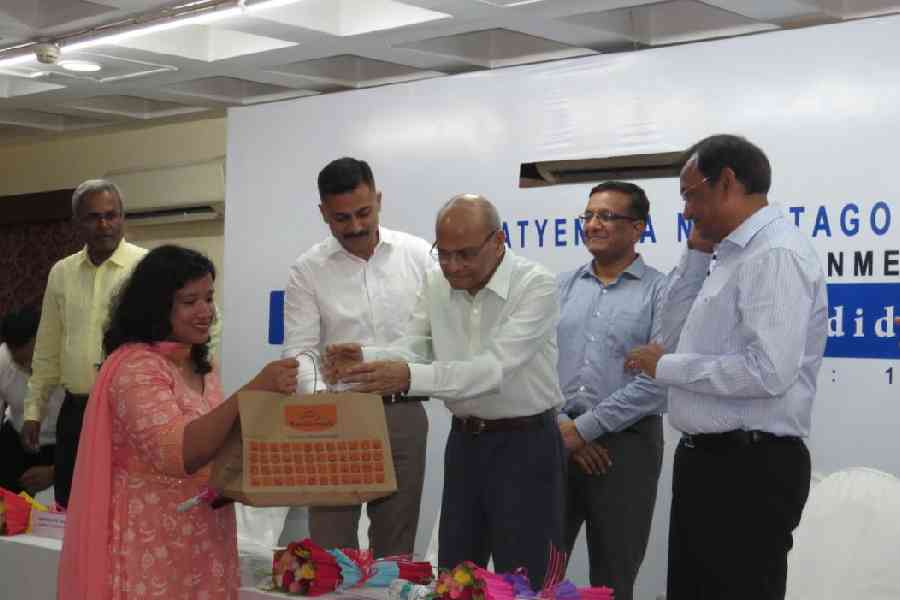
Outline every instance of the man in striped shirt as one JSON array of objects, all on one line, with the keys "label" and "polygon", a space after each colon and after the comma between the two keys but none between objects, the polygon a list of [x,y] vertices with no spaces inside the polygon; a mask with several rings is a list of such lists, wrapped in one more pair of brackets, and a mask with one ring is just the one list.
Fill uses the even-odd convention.
[{"label": "man in striped shirt", "polygon": [[669,389],[669,422],[683,434],[675,455],[669,544],[667,600],[742,599],[783,599],[785,594],[786,558],[810,488],[810,455],[802,439],[809,435],[811,411],[827,335],[827,306],[824,273],[814,248],[778,208],[767,203],[772,171],[764,152],[742,137],[716,134],[689,148],[680,177],[685,217],[693,221],[692,241],[672,275],[662,301],[663,329],[681,331],[675,352],[667,354],[655,343],[637,348],[627,355],[626,366],[642,370]]}]

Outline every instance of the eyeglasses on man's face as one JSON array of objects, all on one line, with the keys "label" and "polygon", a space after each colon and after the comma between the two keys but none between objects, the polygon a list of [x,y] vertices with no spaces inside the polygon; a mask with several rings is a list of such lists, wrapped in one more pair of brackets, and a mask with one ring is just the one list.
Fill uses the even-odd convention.
[{"label": "eyeglasses on man's face", "polygon": [[601,222],[606,224],[618,221],[639,221],[639,218],[628,215],[621,214],[606,210],[596,212],[590,211],[586,211],[582,214],[578,214],[578,218],[583,224],[587,224],[596,218]]},{"label": "eyeglasses on man's face", "polygon": [[82,223],[89,226],[96,226],[99,222],[104,221],[108,223],[120,220],[122,217],[121,211],[96,212],[92,212],[79,216],[78,220]]},{"label": "eyeglasses on man's face", "polygon": [[491,231],[481,244],[476,247],[463,248],[455,251],[444,250],[437,247],[437,241],[432,247],[430,253],[433,259],[441,264],[449,264],[455,258],[462,263],[471,263],[477,258],[487,243],[499,230],[496,229]]},{"label": "eyeglasses on man's face", "polygon": [[686,202],[690,200],[692,190],[693,190],[699,186],[708,182],[713,178],[708,176],[695,183],[690,185],[685,188],[681,190],[680,194],[684,202]]}]

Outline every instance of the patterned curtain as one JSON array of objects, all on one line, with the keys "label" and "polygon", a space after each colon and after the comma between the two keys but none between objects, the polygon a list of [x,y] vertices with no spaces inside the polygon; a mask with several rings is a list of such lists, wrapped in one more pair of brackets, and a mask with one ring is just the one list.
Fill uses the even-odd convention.
[{"label": "patterned curtain", "polygon": [[28,304],[40,305],[46,286],[49,270],[56,261],[79,250],[82,246],[69,219],[47,222],[0,225],[0,316],[10,310]]}]

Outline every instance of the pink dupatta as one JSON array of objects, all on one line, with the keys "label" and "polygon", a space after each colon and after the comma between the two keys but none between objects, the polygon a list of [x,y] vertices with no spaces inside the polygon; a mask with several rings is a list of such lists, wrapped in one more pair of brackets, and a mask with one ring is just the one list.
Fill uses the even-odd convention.
[{"label": "pink dupatta", "polygon": [[109,389],[112,379],[122,362],[138,351],[149,350],[169,357],[184,351],[186,344],[172,342],[160,342],[152,344],[127,344],[114,351],[104,362],[92,389],[85,413],[78,449],[58,573],[57,600],[108,600],[111,596],[109,558],[110,514],[112,486],[112,410],[109,397]]}]

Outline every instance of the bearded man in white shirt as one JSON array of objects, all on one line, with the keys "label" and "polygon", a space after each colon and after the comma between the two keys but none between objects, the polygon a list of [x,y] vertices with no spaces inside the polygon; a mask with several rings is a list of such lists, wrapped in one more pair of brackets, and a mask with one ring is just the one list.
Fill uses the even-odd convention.
[{"label": "bearded man in white shirt", "polygon": [[[326,345],[358,339],[368,344],[389,345],[399,337],[412,312],[427,270],[433,269],[429,244],[420,238],[378,226],[382,195],[376,188],[372,171],[365,161],[344,157],[331,162],[318,175],[321,214],[332,235],[302,254],[291,268],[285,292],[285,344],[283,357],[297,357],[301,364],[297,391],[306,392],[324,388],[323,378],[305,352],[320,356]],[[389,392],[383,398],[398,486],[398,492],[367,504],[370,547],[377,557],[413,553],[424,477],[428,420],[422,403],[428,396]],[[358,524],[361,510],[359,505],[340,507],[314,507],[309,509],[310,537],[324,547],[358,547]]]},{"label": "bearded man in white shirt", "polygon": [[811,458],[802,438],[808,437],[817,378],[827,338],[827,303],[824,273],[815,249],[779,208],[767,202],[772,170],[764,152],[746,139],[731,135],[713,135],[689,148],[680,177],[685,217],[694,221],[689,246],[672,275],[661,305],[663,330],[681,329],[674,354],[653,343],[629,352],[625,365],[642,370],[668,389],[670,423],[683,434],[675,455],[669,538],[667,600],[782,600],[785,595],[787,554],[810,489]]},{"label": "bearded man in white shirt", "polygon": [[543,267],[509,252],[496,208],[482,196],[464,194],[452,199],[438,212],[433,256],[442,270],[429,272],[404,337],[390,346],[344,344],[329,347],[326,373],[364,392],[421,394],[441,398],[454,415],[445,453],[444,482],[439,535],[439,567],[450,569],[466,559],[484,567],[491,557],[498,572],[525,567],[536,590],[544,578],[551,546],[562,548],[564,449],[555,416],[563,401],[557,374],[557,332],[559,305],[556,278]]}]

